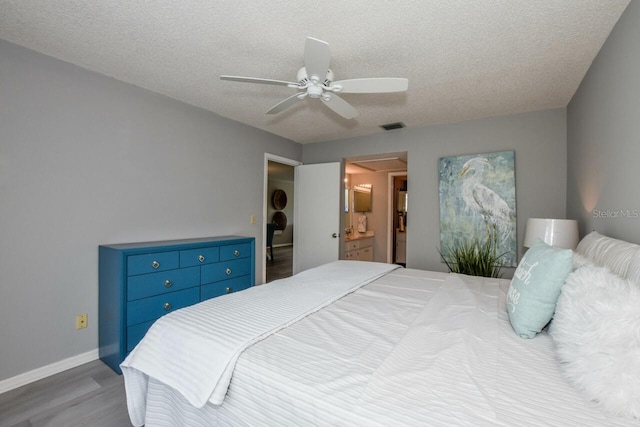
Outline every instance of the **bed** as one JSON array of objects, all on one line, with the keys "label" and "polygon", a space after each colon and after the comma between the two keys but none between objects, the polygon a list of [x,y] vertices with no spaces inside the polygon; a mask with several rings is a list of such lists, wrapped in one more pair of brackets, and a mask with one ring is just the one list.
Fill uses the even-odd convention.
[{"label": "bed", "polygon": [[[556,343],[546,327],[532,339],[523,339],[514,332],[507,307],[511,281],[408,269],[384,264],[353,261],[339,261],[284,279],[184,309],[161,318],[123,363],[129,412],[133,425],[160,426],[265,425],[282,426],[319,425],[335,426],[444,425],[503,426],[549,425],[566,426],[639,426],[640,420],[627,413],[613,414],[568,379]],[[583,244],[579,268],[591,268],[593,242],[603,243],[593,236],[589,244]],[[623,272],[629,274],[630,256]],[[333,287],[328,294],[316,289]]]}]

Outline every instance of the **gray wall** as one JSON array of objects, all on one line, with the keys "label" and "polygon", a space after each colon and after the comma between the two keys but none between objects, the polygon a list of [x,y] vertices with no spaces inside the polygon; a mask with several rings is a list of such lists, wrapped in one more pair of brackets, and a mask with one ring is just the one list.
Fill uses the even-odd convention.
[{"label": "gray wall", "polygon": [[640,243],[640,197],[638,172],[640,163],[640,59],[640,2],[632,1],[604,45],[567,108],[568,124],[568,184],[567,211],[569,216],[579,220],[582,235],[593,230],[614,237]]},{"label": "gray wall", "polygon": [[[28,50],[0,40],[0,274],[0,380],[97,349],[98,244],[235,234],[256,237],[257,251],[262,247],[264,152],[299,160],[303,151],[298,144],[141,89]],[[88,329],[75,330],[75,315],[89,313]],[[259,255],[256,264],[257,280],[261,279]],[[250,215],[257,215],[255,224],[250,224]]]},{"label": "gray wall", "polygon": [[[446,267],[439,260],[439,219],[438,158],[445,156],[458,155],[507,150],[515,150],[518,243],[521,255],[525,220],[530,217],[543,217],[564,218],[566,206],[566,109],[555,109],[543,111],[415,129],[409,128],[365,137],[303,145],[303,163],[318,163],[336,161],[352,156],[402,151],[408,151],[408,190],[411,199],[409,217],[410,232],[407,236],[407,267],[446,271]],[[513,272],[509,268],[504,276],[509,278]]]}]

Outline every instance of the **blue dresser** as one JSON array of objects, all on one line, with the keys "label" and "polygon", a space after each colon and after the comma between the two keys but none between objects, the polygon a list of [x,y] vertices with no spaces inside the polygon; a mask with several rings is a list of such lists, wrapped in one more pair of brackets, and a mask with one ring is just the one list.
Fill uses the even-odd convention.
[{"label": "blue dresser", "polygon": [[99,246],[99,353],[101,360],[117,372],[121,373],[119,365],[142,338],[156,319],[170,312],[205,300],[248,288],[255,284],[255,238],[236,236],[215,237],[155,242],[120,244]]}]

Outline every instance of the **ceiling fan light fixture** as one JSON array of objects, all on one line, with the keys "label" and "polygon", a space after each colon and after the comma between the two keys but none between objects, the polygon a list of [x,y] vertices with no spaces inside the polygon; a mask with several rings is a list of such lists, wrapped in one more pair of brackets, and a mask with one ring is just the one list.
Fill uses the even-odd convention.
[{"label": "ceiling fan light fixture", "polygon": [[323,95],[323,91],[322,87],[317,85],[318,84],[312,84],[307,88],[307,92],[310,98],[314,98],[315,99],[319,98]]}]

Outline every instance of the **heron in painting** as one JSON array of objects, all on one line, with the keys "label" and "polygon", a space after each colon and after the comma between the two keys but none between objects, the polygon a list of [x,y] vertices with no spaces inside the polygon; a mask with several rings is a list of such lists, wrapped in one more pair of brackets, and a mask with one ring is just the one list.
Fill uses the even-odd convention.
[{"label": "heron in painting", "polygon": [[483,175],[484,167],[491,164],[486,158],[481,157],[477,157],[469,160],[464,164],[458,178],[465,178],[462,187],[462,197],[464,202],[468,209],[481,215],[484,221],[488,238],[497,244],[499,234],[501,241],[505,241],[511,234],[511,210],[507,203],[497,194],[492,190],[481,183]]}]

